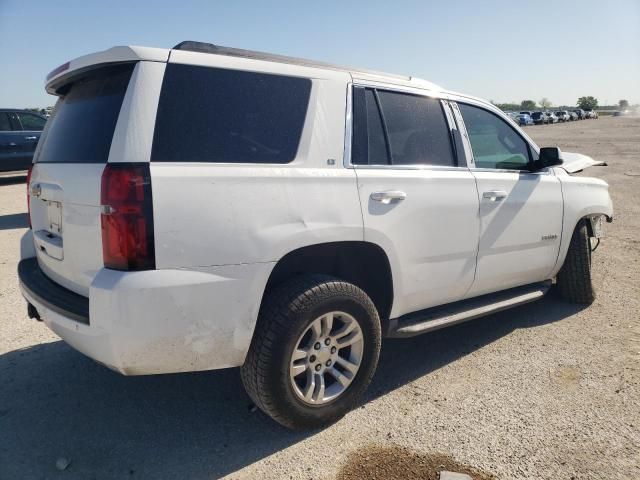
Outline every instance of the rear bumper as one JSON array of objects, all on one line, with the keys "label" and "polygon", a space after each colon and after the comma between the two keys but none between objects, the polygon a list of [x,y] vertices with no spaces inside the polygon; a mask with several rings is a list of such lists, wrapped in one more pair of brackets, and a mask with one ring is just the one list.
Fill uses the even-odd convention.
[{"label": "rear bumper", "polygon": [[[40,317],[48,327],[75,349],[112,369],[127,375],[170,373],[233,367],[242,365],[251,342],[263,290],[273,265],[269,264],[240,265],[204,268],[200,271],[175,269],[134,272],[122,272],[105,269],[99,271],[91,285],[88,301],[88,322],[79,321],[68,304],[60,301],[60,286],[50,280],[40,271],[35,258],[21,261],[20,285],[24,298],[37,309]],[[38,289],[31,278],[43,276],[49,289]],[[26,275],[26,266],[30,267],[30,275]],[[68,294],[80,296],[66,290]]]},{"label": "rear bumper", "polygon": [[89,325],[89,299],[70,291],[54,282],[45,275],[40,268],[35,257],[21,260],[18,265],[18,275],[22,291],[43,307],[62,316],[83,324]]}]

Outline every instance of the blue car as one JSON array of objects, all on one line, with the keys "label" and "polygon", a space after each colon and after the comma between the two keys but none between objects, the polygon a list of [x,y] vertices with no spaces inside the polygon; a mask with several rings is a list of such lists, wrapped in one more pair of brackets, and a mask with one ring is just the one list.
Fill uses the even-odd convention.
[{"label": "blue car", "polygon": [[27,170],[30,167],[37,144],[46,121],[46,118],[38,114],[23,110],[10,109],[0,108],[0,172],[9,171]]},{"label": "blue car", "polygon": [[517,115],[517,120],[520,126],[525,126],[532,125],[535,123],[529,114],[525,114],[521,113]]}]

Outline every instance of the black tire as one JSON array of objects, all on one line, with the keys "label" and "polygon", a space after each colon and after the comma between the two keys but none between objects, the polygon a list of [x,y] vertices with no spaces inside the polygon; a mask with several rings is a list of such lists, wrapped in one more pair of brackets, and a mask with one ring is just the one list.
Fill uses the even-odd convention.
[{"label": "black tire", "polygon": [[561,297],[569,302],[583,304],[591,304],[595,299],[595,292],[592,281],[591,268],[591,245],[586,222],[585,220],[581,220],[576,227],[573,233],[565,261],[557,276],[557,288]]},{"label": "black tire", "polygon": [[[258,408],[284,426],[293,429],[312,429],[328,425],[338,420],[354,407],[371,381],[377,366],[381,344],[381,328],[377,309],[365,292],[353,284],[325,275],[303,275],[294,278],[273,290],[263,302],[250,348],[244,364],[241,368],[241,378],[247,392]],[[295,394],[289,375],[289,362],[298,340],[314,319],[324,314],[335,310],[344,312],[356,319],[364,337],[362,358],[360,366],[351,383],[341,395],[328,403],[321,405],[310,405],[304,402]]]}]

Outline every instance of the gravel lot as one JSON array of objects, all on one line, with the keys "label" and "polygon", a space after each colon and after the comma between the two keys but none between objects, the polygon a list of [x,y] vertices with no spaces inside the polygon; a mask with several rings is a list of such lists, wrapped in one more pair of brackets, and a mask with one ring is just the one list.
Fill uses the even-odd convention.
[{"label": "gravel lot", "polygon": [[[252,409],[235,370],[147,377],[123,377],[97,364],[68,347],[40,323],[28,320],[15,275],[20,238],[26,226],[24,177],[0,177],[0,479],[61,478],[77,479],[130,478],[273,478],[318,479],[363,478],[430,478],[423,468],[436,461],[503,479],[640,479],[640,120],[620,117],[527,128],[527,132],[542,146],[558,145],[564,150],[581,152],[609,161],[609,167],[592,167],[587,173],[609,181],[616,213],[615,223],[606,225],[606,236],[594,257],[598,298],[588,309],[563,303],[552,295],[539,302],[415,339],[386,341],[377,375],[361,407],[329,429],[305,434],[289,432]],[[56,462],[62,456],[72,463],[63,471],[56,470]]]}]

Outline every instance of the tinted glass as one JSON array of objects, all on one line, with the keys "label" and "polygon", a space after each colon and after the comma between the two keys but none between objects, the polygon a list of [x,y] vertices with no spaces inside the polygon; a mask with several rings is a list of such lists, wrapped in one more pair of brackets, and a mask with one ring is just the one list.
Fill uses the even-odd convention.
[{"label": "tinted glass", "polygon": [[383,91],[378,91],[381,108],[389,139],[392,161],[393,165],[407,165],[418,164],[448,166],[456,166],[451,141],[451,135],[439,100],[407,94]]},{"label": "tinted glass", "polygon": [[175,162],[283,163],[291,162],[296,156],[309,101],[311,83],[309,79],[195,66],[168,64],[159,101],[152,153],[152,161]]},{"label": "tinted glass", "polygon": [[32,114],[26,113],[22,113],[18,112],[17,115],[20,121],[23,130],[34,131],[42,131],[46,122],[46,120],[38,116]]},{"label": "tinted glass", "polygon": [[352,164],[386,165],[389,163],[386,143],[384,131],[374,91],[371,89],[365,89],[361,87],[354,87],[353,94],[353,127],[352,150]]},{"label": "tinted glass", "polygon": [[11,123],[10,125],[8,114],[4,112],[0,112],[0,131],[10,131],[11,129]]},{"label": "tinted glass", "polygon": [[64,89],[65,93],[58,101],[41,140],[42,148],[35,162],[76,163],[107,163],[110,148],[116,124],[130,77],[135,64],[126,64],[92,70],[82,77],[76,79]]},{"label": "tinted glass", "polygon": [[526,169],[529,162],[529,149],[527,144],[521,136],[506,122],[497,116],[481,108],[459,103],[460,108],[470,140],[476,167],[483,168],[514,169]]}]

